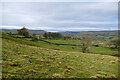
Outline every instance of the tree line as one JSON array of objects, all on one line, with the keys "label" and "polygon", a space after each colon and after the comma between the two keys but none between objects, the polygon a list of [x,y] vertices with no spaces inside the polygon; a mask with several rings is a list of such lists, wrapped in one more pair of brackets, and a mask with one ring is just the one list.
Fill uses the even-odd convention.
[{"label": "tree line", "polygon": [[[65,36],[61,35],[63,34],[50,32],[46,32],[41,36],[44,37],[46,39],[64,39],[65,40],[70,39],[74,39],[76,38],[71,38],[73,37],[67,35]],[[30,34],[27,28],[23,27],[22,29],[17,30],[19,35],[21,35],[27,37],[33,37],[33,39],[36,39],[34,40],[39,39],[42,37],[36,34]]]},{"label": "tree line", "polygon": [[[27,37],[32,37],[34,40],[39,39],[42,37],[36,34],[32,34],[31,36],[27,28],[23,27],[22,29],[17,30],[19,35],[21,35]],[[47,39],[61,39],[63,37],[60,33],[46,32],[42,35],[42,36]]]},{"label": "tree line", "polygon": [[59,39],[63,37],[62,35],[58,33],[47,32],[43,34],[44,38],[51,39]]}]

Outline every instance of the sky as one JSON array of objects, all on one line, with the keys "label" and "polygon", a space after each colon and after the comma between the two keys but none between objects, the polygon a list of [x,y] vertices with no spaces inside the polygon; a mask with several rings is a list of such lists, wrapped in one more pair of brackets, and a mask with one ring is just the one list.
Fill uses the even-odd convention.
[{"label": "sky", "polygon": [[116,2],[6,2],[2,3],[2,28],[7,29],[19,29],[23,27],[25,27],[29,29],[39,30],[52,31],[50,32],[65,31],[90,31],[109,30],[117,30],[118,28],[118,3]]}]

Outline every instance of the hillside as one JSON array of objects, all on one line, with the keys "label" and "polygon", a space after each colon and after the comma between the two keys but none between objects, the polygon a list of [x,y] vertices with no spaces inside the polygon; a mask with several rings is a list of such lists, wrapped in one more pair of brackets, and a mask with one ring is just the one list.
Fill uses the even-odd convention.
[{"label": "hillside", "polygon": [[104,55],[96,54],[85,54],[77,52],[64,51],[60,50],[55,50],[47,48],[32,46],[31,46],[10,40],[6,39],[1,39],[3,40],[2,45],[3,50],[2,52],[3,60],[2,65],[3,63],[2,73],[2,77],[5,78],[56,78],[54,77],[61,78],[91,78],[95,77],[102,78],[111,78],[118,77],[118,58],[116,57]]},{"label": "hillside", "polygon": [[62,32],[58,32],[61,33],[63,35],[68,35],[73,37],[77,37],[75,36],[80,37],[80,35],[84,33],[89,34],[95,35],[96,36],[98,40],[105,41],[109,41],[115,38],[119,38],[118,37],[119,32],[116,30],[112,30],[114,31],[70,31]]},{"label": "hillside", "polygon": [[1,31],[5,33],[9,33],[16,34],[17,33],[17,29],[0,29],[0,31]]},{"label": "hillside", "polygon": [[[119,32],[116,30],[112,31],[72,31],[58,32],[58,33],[62,34],[64,36],[69,35],[67,36],[76,37],[80,37],[81,35],[81,34],[85,33],[95,35],[98,40],[106,42],[111,41],[113,39],[118,38],[118,36]],[[46,32],[48,31],[40,30],[28,30],[30,34],[37,34],[42,35]],[[10,33],[15,34],[17,33],[17,29],[2,29],[2,32],[6,33]]]},{"label": "hillside", "polygon": [[[58,32],[58,33],[62,34],[64,36],[68,35],[73,37],[77,37],[75,36],[80,37],[81,34],[85,33],[95,35],[97,38],[98,39],[102,41],[110,41],[110,40],[118,37],[118,31],[116,30],[112,31],[72,31]],[[47,31],[41,30],[28,30],[30,34],[38,34],[42,35]],[[2,32],[6,33],[10,33],[10,32],[14,34],[18,33],[17,32],[17,29],[2,29]]]},{"label": "hillside", "polygon": [[[23,44],[31,45],[41,47],[48,48],[56,50],[70,51],[77,52],[82,52],[79,50],[81,50],[79,46],[79,49],[77,45],[79,44],[79,45],[81,44],[77,42],[80,40],[67,40],[57,39],[59,40],[51,39],[43,39],[36,41],[32,41],[32,38],[26,38],[22,37],[24,38],[20,38],[19,39],[20,35],[12,35],[3,33],[2,36],[3,39],[7,39],[15,41],[20,43]],[[99,47],[95,47],[91,46],[89,49],[89,53],[98,54],[103,54],[112,55],[116,55],[117,56],[118,55],[119,56],[118,50],[108,49],[110,48]]]},{"label": "hillside", "polygon": [[[6,33],[10,33],[11,32],[13,34],[17,34],[17,29],[2,29],[2,32]],[[38,34],[43,34],[47,31],[41,30],[27,30],[30,32],[28,33],[35,34],[33,33]]]},{"label": "hillside", "polygon": [[107,35],[111,34],[115,35],[113,34],[118,34],[118,31],[116,30],[112,30],[114,31],[71,31],[59,32],[59,33],[67,35],[74,35],[82,33],[88,33],[98,35],[104,35],[105,33],[105,35],[109,34]]}]

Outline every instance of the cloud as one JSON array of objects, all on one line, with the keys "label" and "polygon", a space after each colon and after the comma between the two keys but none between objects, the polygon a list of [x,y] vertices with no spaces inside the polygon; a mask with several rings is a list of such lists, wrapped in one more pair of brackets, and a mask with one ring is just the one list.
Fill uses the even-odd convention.
[{"label": "cloud", "polygon": [[118,2],[120,0],[1,0],[1,2]]},{"label": "cloud", "polygon": [[[58,28],[52,27],[35,27],[37,28],[31,27],[25,27],[33,30],[43,30],[53,32],[66,31],[97,31],[104,30],[108,30],[107,28],[98,27],[94,28],[96,27],[74,27],[68,28],[62,27],[64,28],[56,27]],[[2,26],[2,29],[20,29],[24,26]],[[117,30],[119,28],[114,27],[116,28],[112,27],[110,27],[109,30],[113,30]]]},{"label": "cloud", "polygon": [[0,27],[0,29],[21,29],[23,27],[21,26],[4,26]]},{"label": "cloud", "polygon": [[84,26],[84,29],[91,30],[99,29],[110,29],[111,26],[113,28],[111,29],[116,29],[118,21],[117,22],[118,17],[117,12],[118,12],[117,8],[118,6],[116,2],[59,2],[44,2],[46,3],[40,2],[21,2],[17,3],[13,2],[8,3],[6,2],[4,3],[3,4],[3,24],[4,28],[8,26],[14,26],[10,28],[14,28],[17,26],[25,26],[30,29],[39,29],[48,30],[52,30],[56,31],[61,29],[62,30],[70,30],[76,28],[82,29]]}]

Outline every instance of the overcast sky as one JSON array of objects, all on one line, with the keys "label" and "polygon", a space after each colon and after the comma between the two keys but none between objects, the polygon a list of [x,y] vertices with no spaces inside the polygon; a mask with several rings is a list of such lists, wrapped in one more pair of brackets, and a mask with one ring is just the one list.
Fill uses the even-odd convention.
[{"label": "overcast sky", "polygon": [[4,2],[2,8],[3,8],[2,13],[3,17],[2,19],[3,21],[2,28],[17,29],[21,28],[24,26],[29,29],[33,29],[40,30],[40,29],[48,31],[77,31],[102,30],[117,30],[118,28],[118,3],[116,2]]}]

